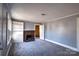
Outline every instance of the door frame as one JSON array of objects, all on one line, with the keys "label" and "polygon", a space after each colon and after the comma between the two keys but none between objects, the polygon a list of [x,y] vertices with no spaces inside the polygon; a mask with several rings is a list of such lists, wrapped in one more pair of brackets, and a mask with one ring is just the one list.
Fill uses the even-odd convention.
[{"label": "door frame", "polygon": [[[41,24],[40,27],[40,39],[45,40],[45,36],[44,29],[44,24]],[[41,31],[42,29],[42,33]],[[42,35],[42,36],[41,37],[41,35]]]},{"label": "door frame", "polygon": [[[41,39],[41,37],[39,36],[39,37],[41,40],[45,40],[45,34],[44,34],[44,31],[43,31],[43,39]],[[39,25],[39,27],[43,25],[44,26],[44,24],[34,24],[34,30],[35,30],[35,27],[36,25]],[[40,28],[39,30],[42,29]],[[44,27],[43,30],[44,30]],[[41,34],[40,35],[41,35]]]},{"label": "door frame", "polygon": [[[40,29],[40,24],[34,24],[34,29],[35,31],[35,26],[38,25],[39,25],[39,31]],[[40,39],[40,35],[39,33],[39,37]]]}]

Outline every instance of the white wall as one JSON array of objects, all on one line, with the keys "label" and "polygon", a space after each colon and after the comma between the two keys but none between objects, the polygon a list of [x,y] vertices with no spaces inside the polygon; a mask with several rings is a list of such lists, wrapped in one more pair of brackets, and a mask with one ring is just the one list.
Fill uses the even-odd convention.
[{"label": "white wall", "polygon": [[7,31],[7,46],[9,44],[12,36],[12,22],[9,12],[8,14],[8,20]]},{"label": "white wall", "polygon": [[0,4],[0,48],[2,48],[2,4]]},{"label": "white wall", "polygon": [[1,49],[0,51],[0,57],[1,55]]},{"label": "white wall", "polygon": [[77,45],[76,40],[76,17],[71,17],[67,18],[59,20],[52,22],[46,24],[47,28],[45,29],[46,31],[46,39],[48,39],[62,44],[70,46],[76,48],[77,47],[76,43]]},{"label": "white wall", "polygon": [[79,51],[79,17],[78,19],[79,15],[74,15],[76,16],[66,17],[68,18],[63,18],[63,19],[52,22],[46,23],[45,26],[45,39],[47,39],[52,42],[54,42],[59,45],[69,48],[76,51]]},{"label": "white wall", "polygon": [[36,23],[30,22],[24,22],[24,30],[34,30],[34,24]]},{"label": "white wall", "polygon": [[40,25],[40,39],[44,40],[44,25]]},{"label": "white wall", "polygon": [[79,51],[79,16],[77,19],[77,47]]}]

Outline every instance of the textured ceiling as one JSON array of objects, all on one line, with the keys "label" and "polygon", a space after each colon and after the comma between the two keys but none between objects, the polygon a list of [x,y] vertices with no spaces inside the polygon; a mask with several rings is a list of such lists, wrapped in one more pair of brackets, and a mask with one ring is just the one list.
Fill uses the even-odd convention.
[{"label": "textured ceiling", "polygon": [[[44,4],[46,3],[42,4],[39,3],[35,4],[30,4],[27,3],[23,4],[12,4],[11,11],[12,18],[19,20],[26,21],[39,22],[46,22],[56,20],[60,18],[74,14],[79,13],[79,4],[68,4],[64,3],[66,4],[58,3],[60,4],[56,3],[54,3]],[[47,14],[45,15],[41,15],[42,13]]]}]

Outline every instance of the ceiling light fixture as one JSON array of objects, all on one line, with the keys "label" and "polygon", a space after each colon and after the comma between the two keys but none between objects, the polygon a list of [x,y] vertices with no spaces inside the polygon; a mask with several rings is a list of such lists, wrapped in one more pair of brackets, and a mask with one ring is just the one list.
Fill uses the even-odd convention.
[{"label": "ceiling light fixture", "polygon": [[44,16],[47,14],[43,13],[40,15]]}]

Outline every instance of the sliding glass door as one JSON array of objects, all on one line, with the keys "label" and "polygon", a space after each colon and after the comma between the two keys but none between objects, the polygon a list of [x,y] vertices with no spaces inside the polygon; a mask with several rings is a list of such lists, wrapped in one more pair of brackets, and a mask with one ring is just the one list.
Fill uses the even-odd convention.
[{"label": "sliding glass door", "polygon": [[14,42],[23,42],[23,22],[13,21],[13,38]]}]

